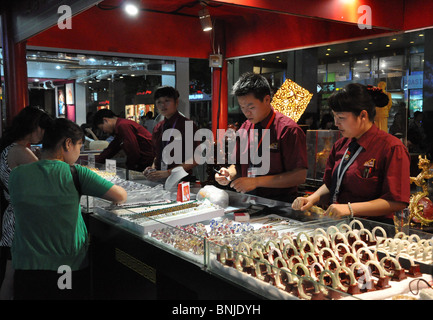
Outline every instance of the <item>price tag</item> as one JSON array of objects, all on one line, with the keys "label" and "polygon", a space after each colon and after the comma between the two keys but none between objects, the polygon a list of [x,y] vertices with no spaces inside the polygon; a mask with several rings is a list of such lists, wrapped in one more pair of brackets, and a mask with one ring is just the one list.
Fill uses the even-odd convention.
[{"label": "price tag", "polygon": [[106,159],[106,164],[105,162],[106,170],[107,172],[116,173],[116,160],[108,159]]},{"label": "price tag", "polygon": [[88,166],[92,168],[96,167],[95,166],[95,154],[89,154],[88,157]]}]

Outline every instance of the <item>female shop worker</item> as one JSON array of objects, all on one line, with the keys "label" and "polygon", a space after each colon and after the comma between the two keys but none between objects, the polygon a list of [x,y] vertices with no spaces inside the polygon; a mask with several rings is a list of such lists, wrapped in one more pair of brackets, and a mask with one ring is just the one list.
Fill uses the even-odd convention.
[{"label": "female shop worker", "polygon": [[[14,286],[15,290],[14,299],[81,299],[88,298],[88,261],[87,257],[89,240],[85,224],[82,217],[78,189],[84,195],[100,197],[116,203],[126,202],[127,193],[124,189],[107,181],[89,169],[78,165],[72,166],[78,158],[83,141],[84,134],[78,125],[67,119],[56,119],[51,127],[47,128],[43,139],[42,160],[33,163],[19,166],[11,172],[9,182],[11,202],[15,212],[15,234],[11,250],[13,266],[15,270]],[[79,187],[74,184],[72,167],[76,169]]]},{"label": "female shop worker", "polygon": [[[170,86],[162,86],[157,89],[154,94],[155,105],[159,113],[164,116],[164,120],[158,123],[154,128],[152,135],[152,141],[155,152],[155,158],[152,166],[148,167],[143,173],[147,179],[154,181],[166,178],[170,175],[173,168],[179,166],[183,166],[184,170],[190,173],[197,164],[194,160],[194,151],[200,142],[194,141],[193,136],[189,139],[186,134],[187,125],[190,127],[192,136],[197,130],[197,127],[192,120],[190,120],[181,115],[178,110],[179,100],[179,92],[174,88]],[[176,144],[177,139],[182,143],[180,148],[171,148],[169,144]],[[163,151],[168,145],[170,152],[167,156],[163,156]],[[163,134],[168,132],[170,141],[163,140]],[[187,154],[187,150],[191,150],[193,154]],[[181,136],[175,137],[175,133],[180,133]],[[188,143],[192,143],[192,148],[189,148]]]},{"label": "female shop worker", "polygon": [[[307,169],[306,136],[302,129],[290,118],[274,110],[271,105],[271,91],[268,81],[262,75],[247,73],[242,75],[233,87],[233,93],[237,98],[240,107],[247,119],[242,125],[238,132],[244,129],[244,134],[239,137],[241,141],[237,144],[236,163],[228,168],[222,168],[215,176],[215,180],[222,185],[228,184],[238,192],[251,193],[263,197],[292,203],[297,194],[297,186],[305,181]],[[253,156],[265,158],[267,152],[269,157],[269,167],[267,173],[263,159],[261,164],[256,164],[260,161],[253,160]],[[258,135],[263,134],[256,138],[257,143],[250,141],[250,133],[254,129]],[[242,159],[245,153],[249,154],[248,162]],[[270,142],[266,147],[265,143],[261,143],[265,138]]]},{"label": "female shop worker", "polygon": [[328,102],[334,115],[335,122],[343,137],[335,143],[328,159],[324,177],[324,184],[310,196],[297,198],[291,206],[296,210],[306,210],[319,201],[328,197],[330,205],[325,214],[338,218],[346,216],[368,217],[372,219],[391,222],[388,218],[392,218],[393,212],[404,209],[408,204],[410,195],[410,159],[407,149],[400,140],[378,128],[374,123],[375,107],[387,106],[389,98],[378,88],[356,84],[349,84],[329,97]]}]

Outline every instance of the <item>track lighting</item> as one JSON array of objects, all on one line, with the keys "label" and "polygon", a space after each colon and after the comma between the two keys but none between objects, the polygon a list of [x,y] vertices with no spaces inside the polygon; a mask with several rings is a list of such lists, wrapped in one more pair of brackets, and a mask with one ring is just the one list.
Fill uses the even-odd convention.
[{"label": "track lighting", "polygon": [[199,17],[202,28],[205,32],[212,30],[212,22],[210,14],[207,8],[203,8],[203,9],[199,11]]}]

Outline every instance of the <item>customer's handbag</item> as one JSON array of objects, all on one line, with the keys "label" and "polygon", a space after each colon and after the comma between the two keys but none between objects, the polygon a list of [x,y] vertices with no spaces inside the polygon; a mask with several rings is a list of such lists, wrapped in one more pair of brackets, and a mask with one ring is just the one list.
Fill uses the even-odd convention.
[{"label": "customer's handbag", "polygon": [[3,230],[2,226],[3,222],[3,217],[6,210],[9,205],[9,201],[6,198],[4,194],[4,190],[5,191],[8,193],[9,193],[8,189],[4,184],[2,180],[0,178],[0,240],[2,236],[2,230]]}]

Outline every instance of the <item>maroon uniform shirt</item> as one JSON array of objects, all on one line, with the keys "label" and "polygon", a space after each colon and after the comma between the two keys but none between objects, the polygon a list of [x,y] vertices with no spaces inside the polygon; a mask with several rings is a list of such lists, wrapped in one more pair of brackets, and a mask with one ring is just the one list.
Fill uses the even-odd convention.
[{"label": "maroon uniform shirt", "polygon": [[[304,169],[308,168],[307,156],[306,139],[304,131],[290,118],[272,109],[270,113],[261,123],[262,128],[266,129],[275,111],[275,117],[264,134],[270,135],[270,139],[269,150],[262,150],[262,153],[270,152],[270,169],[267,175],[274,175],[294,170],[300,168]],[[287,188],[266,188],[260,187],[251,193],[261,197],[282,201],[291,202],[297,195],[297,186]],[[238,152],[236,152],[238,173],[243,177],[248,177],[248,168],[252,165],[250,159],[248,164],[239,164],[241,159],[251,152],[248,150],[254,145],[249,143],[247,148],[242,148],[243,144],[238,142],[237,147]],[[242,124],[241,129],[245,129],[248,133],[253,129],[253,124],[248,120]],[[249,139],[249,137],[239,135],[241,139]]]},{"label": "maroon uniform shirt", "polygon": [[[342,180],[339,193],[337,199],[337,203],[358,202],[363,202],[381,198],[390,201],[402,202],[409,203],[410,193],[410,158],[407,149],[400,140],[380,129],[374,125],[356,141],[363,148],[362,150],[347,170]],[[331,191],[332,176],[342,159],[351,139],[345,138],[341,138],[334,145],[328,158],[324,176],[324,182]]]},{"label": "maroon uniform shirt", "polygon": [[102,162],[113,157],[122,149],[123,149],[126,155],[126,167],[131,170],[142,171],[147,167],[152,165],[154,157],[152,142],[152,134],[142,126],[131,120],[120,118],[118,118],[115,127],[115,136],[108,146],[99,156],[95,157],[95,162]]},{"label": "maroon uniform shirt", "polygon": [[[173,128],[180,132],[182,140],[182,155],[179,157],[180,163],[171,163],[166,165],[168,169],[178,166],[195,155],[193,153],[197,146],[202,142],[200,141],[194,141],[194,135],[197,130],[197,127],[192,120],[190,120],[183,116],[178,111],[169,119],[165,119],[155,125],[152,137],[152,142],[155,153],[155,167],[157,170],[161,170],[162,153],[164,147],[165,147],[175,139],[171,136],[170,141],[162,141],[164,131],[169,129],[170,136],[174,134]],[[185,126],[186,122],[191,123],[193,129],[190,136],[186,133]],[[177,155],[171,154],[172,158]],[[192,153],[187,152],[187,150],[192,151]]]}]

